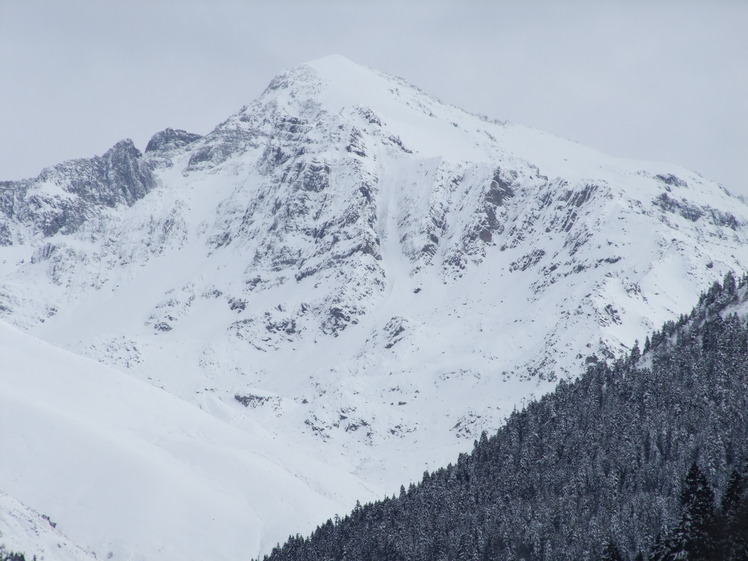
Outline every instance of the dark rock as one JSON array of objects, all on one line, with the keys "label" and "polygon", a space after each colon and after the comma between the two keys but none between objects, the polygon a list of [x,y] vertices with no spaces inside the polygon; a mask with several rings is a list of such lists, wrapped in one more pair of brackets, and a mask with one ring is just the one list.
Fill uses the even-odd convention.
[{"label": "dark rock", "polygon": [[685,181],[672,174],[659,174],[654,177],[663,183],[670,186],[685,187],[689,184]]},{"label": "dark rock", "polygon": [[676,213],[689,220],[695,222],[699,220],[704,214],[702,210],[683,199],[682,201],[678,201],[672,198],[666,193],[661,193],[653,202],[653,204],[668,212]]},{"label": "dark rock", "polygon": [[190,133],[180,129],[174,129],[168,128],[153,135],[149,141],[145,149],[146,154],[153,152],[162,152],[186,146],[193,143],[201,138],[201,135]]},{"label": "dark rock", "polygon": [[[102,206],[112,208],[122,205],[130,206],[143,197],[152,189],[155,183],[151,170],[130,139],[118,143],[103,155],[87,159],[72,160],[43,170],[35,180],[13,183],[13,188],[3,192],[0,198],[0,209],[4,214],[30,226],[47,237],[57,233],[68,234],[75,231],[90,218],[99,214]],[[56,192],[35,188],[46,184],[55,185],[60,191],[74,196],[62,196]]]},{"label": "dark rock", "polygon": [[545,251],[541,249],[536,249],[531,252],[523,256],[516,261],[511,263],[509,270],[512,272],[519,270],[524,271],[538,263],[545,254]]},{"label": "dark rock", "polygon": [[511,185],[511,181],[504,177],[502,170],[497,170],[493,177],[488,191],[485,197],[485,201],[496,206],[501,206],[506,199],[514,197],[515,193]]}]

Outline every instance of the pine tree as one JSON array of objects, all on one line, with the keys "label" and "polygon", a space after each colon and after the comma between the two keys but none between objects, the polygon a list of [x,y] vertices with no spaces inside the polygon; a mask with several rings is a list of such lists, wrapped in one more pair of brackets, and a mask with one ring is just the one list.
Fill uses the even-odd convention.
[{"label": "pine tree", "polygon": [[735,468],[732,473],[721,502],[721,509],[723,514],[728,516],[734,512],[738,507],[740,501],[746,489],[746,482],[744,479],[742,474]]},{"label": "pine tree", "polygon": [[715,525],[714,538],[717,543],[719,558],[725,561],[748,561],[748,462],[742,473],[736,469],[732,473],[721,502],[721,514],[719,524]]},{"label": "pine tree", "polygon": [[613,540],[609,540],[604,550],[603,556],[600,561],[625,561],[617,545]]},{"label": "pine tree", "polygon": [[713,537],[712,526],[715,517],[714,500],[714,494],[705,476],[696,463],[693,462],[686,477],[681,494],[682,516],[679,524],[675,530],[668,547],[668,554],[665,559],[696,561],[711,561],[715,552],[715,545]]},{"label": "pine tree", "polygon": [[667,549],[666,541],[663,539],[662,534],[658,534],[655,540],[651,550],[649,554],[648,561],[663,561],[668,557],[669,553]]}]

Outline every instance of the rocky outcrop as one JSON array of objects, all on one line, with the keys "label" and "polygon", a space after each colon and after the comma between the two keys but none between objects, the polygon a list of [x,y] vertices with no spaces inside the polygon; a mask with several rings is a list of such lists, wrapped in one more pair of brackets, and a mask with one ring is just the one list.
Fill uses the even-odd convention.
[{"label": "rocky outcrop", "polygon": [[156,185],[152,172],[130,139],[118,143],[104,154],[88,159],[73,160],[45,169],[36,179],[18,182],[5,182],[2,187],[0,236],[7,246],[13,239],[11,232],[18,224],[46,238],[58,234],[70,234],[78,230],[87,220],[98,215],[105,209],[113,209],[120,206],[130,206],[145,196]]}]

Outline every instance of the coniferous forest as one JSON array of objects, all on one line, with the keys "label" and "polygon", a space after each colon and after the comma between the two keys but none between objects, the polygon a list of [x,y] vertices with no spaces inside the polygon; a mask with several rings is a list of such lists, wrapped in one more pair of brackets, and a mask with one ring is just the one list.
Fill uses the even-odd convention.
[{"label": "coniferous forest", "polygon": [[349,561],[619,560],[748,560],[748,325],[734,311],[748,296],[747,277],[737,280],[729,273],[722,284],[715,283],[691,313],[665,325],[613,365],[597,364],[574,382],[560,382],[555,392],[511,415],[504,427],[489,438],[484,433],[470,454],[461,454],[456,463],[423,476],[422,482],[401,488],[398,496],[355,508],[349,515],[321,525],[310,537],[294,536],[266,557],[266,561]]}]

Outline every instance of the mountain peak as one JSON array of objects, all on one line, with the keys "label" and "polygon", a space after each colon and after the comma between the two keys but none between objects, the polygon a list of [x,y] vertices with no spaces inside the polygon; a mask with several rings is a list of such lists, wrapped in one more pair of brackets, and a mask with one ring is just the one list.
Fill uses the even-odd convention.
[{"label": "mountain peak", "polygon": [[[356,63],[341,55],[335,54],[310,61],[288,70],[274,77],[261,97],[304,104],[308,99],[328,110],[335,113],[344,107],[363,106],[385,110],[400,105],[422,106],[427,99],[434,103],[438,102],[414,86],[401,79]],[[421,103],[412,103],[413,98],[421,98]]]},{"label": "mountain peak", "polygon": [[356,63],[344,56],[339,54],[332,54],[326,56],[311,60],[301,65],[312,68],[317,72],[321,74],[327,74],[340,73],[363,70],[371,72],[376,72],[366,67]]},{"label": "mountain peak", "polygon": [[300,119],[319,128],[323,114],[330,118],[327,130],[334,131],[344,120],[358,129],[367,129],[375,135],[395,138],[404,153],[416,153],[422,156],[443,158],[455,161],[479,160],[484,161],[494,159],[497,146],[494,135],[486,143],[477,143],[474,135],[476,130],[483,128],[483,120],[463,110],[443,103],[404,80],[353,62],[341,55],[331,55],[302,64],[277,75],[259,97],[226,125],[230,136],[236,128],[254,127],[267,121],[268,115],[275,115],[282,119]]},{"label": "mountain peak", "polygon": [[357,96],[361,96],[362,90],[368,86],[374,86],[377,90],[383,86],[392,87],[395,82],[402,86],[414,87],[401,79],[394,77],[353,61],[339,54],[334,54],[306,62],[296,69],[303,73],[312,72],[315,77],[337,89],[343,87],[353,88],[353,93]]}]

